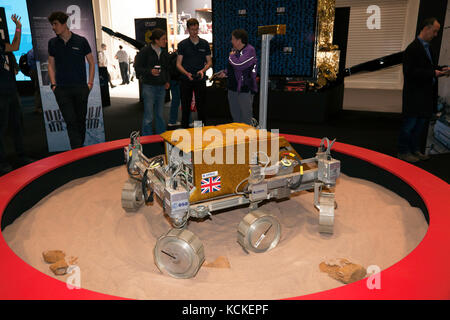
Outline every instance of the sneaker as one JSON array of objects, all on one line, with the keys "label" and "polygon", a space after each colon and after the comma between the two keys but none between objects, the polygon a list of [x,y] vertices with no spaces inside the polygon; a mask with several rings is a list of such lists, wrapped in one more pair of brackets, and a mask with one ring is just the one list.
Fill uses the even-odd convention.
[{"label": "sneaker", "polygon": [[420,159],[414,155],[410,153],[405,153],[407,154],[398,154],[398,158],[407,162],[414,163],[419,161]]},{"label": "sneaker", "polygon": [[11,165],[7,162],[3,162],[1,163],[0,164],[0,175],[2,175],[10,172],[14,170],[13,169]]},{"label": "sneaker", "polygon": [[421,160],[429,160],[430,158],[430,156],[428,155],[426,155],[418,151],[416,152],[415,152],[412,154]]},{"label": "sneaker", "polygon": [[193,122],[189,124],[189,127],[194,127],[194,123]]},{"label": "sneaker", "polygon": [[[195,127],[203,127],[204,125],[201,120],[195,120],[194,122],[193,120],[192,126]],[[191,124],[190,125],[191,127]]]},{"label": "sneaker", "polygon": [[168,126],[172,127],[173,126],[177,126],[181,125],[181,122],[177,121],[179,122],[173,123],[168,123]]}]

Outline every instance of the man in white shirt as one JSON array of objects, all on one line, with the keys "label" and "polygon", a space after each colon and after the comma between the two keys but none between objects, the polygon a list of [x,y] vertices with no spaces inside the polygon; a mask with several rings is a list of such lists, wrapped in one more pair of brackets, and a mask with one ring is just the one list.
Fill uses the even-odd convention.
[{"label": "man in white shirt", "polygon": [[115,58],[118,59],[121,73],[122,81],[121,85],[128,84],[129,84],[128,71],[128,55],[121,45],[119,47],[120,50],[116,53]]}]

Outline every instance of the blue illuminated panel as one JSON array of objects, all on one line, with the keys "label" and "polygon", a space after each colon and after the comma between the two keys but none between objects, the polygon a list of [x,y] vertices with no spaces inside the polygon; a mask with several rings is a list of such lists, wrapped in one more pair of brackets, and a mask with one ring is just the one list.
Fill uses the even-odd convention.
[{"label": "blue illuminated panel", "polygon": [[[19,62],[20,56],[27,53],[28,51],[32,49],[32,41],[29,21],[26,0],[0,0],[0,7],[4,7],[6,15],[7,21],[8,30],[10,41],[14,38],[15,30],[15,25],[11,18],[12,14],[16,14],[21,17],[22,29],[22,33],[21,42],[19,50],[14,52],[17,62]],[[16,77],[16,80],[30,80],[30,78],[26,76],[21,72],[19,72]]]},{"label": "blue illuminated panel", "polygon": [[258,26],[281,24],[286,24],[286,35],[278,35],[273,38],[270,45],[270,75],[293,76],[308,78],[314,77],[315,59],[315,43],[317,7],[317,0],[213,0],[213,40],[214,72],[218,71],[226,68],[228,56],[231,48],[231,33],[234,29],[243,28],[249,33],[249,43],[255,47],[260,61],[261,39],[257,34]]}]

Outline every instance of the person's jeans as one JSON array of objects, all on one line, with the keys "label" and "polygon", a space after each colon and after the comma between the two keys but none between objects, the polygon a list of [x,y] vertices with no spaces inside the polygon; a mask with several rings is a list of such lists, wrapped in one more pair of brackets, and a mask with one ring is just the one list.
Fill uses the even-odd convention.
[{"label": "person's jeans", "polygon": [[[171,80],[170,83],[171,99],[171,103],[169,120],[169,124],[176,124],[176,123],[178,119],[178,112],[181,104],[180,83],[179,81],[175,80]],[[190,113],[189,118],[189,123],[193,122],[192,121],[192,113]]]},{"label": "person's jeans", "polygon": [[154,85],[142,84],[142,93],[144,109],[144,113],[142,125],[142,135],[152,135],[153,133],[152,123],[153,119],[153,112],[155,109],[156,125],[156,134],[162,133],[166,131],[166,126],[163,115],[163,110],[165,99],[165,95],[166,93],[164,85]]},{"label": "person's jeans", "polygon": [[121,62],[119,63],[122,80],[122,83],[126,83],[127,84],[129,83],[128,72],[128,63],[126,62]]},{"label": "person's jeans", "polygon": [[72,149],[78,148],[84,145],[86,130],[86,119],[88,100],[90,91],[87,85],[76,87],[56,87],[54,91],[55,97],[62,115],[67,126],[67,131]]},{"label": "person's jeans", "polygon": [[15,149],[17,154],[19,157],[24,155],[23,134],[22,117],[21,113],[20,104],[18,97],[16,93],[11,93],[13,94],[0,95],[0,163],[6,161],[6,151],[3,143],[3,139],[5,138],[8,126],[8,124],[11,125]]},{"label": "person's jeans", "polygon": [[399,136],[398,146],[398,150],[400,154],[413,153],[420,151],[420,140],[423,129],[427,119],[423,118],[415,117],[404,117]]}]

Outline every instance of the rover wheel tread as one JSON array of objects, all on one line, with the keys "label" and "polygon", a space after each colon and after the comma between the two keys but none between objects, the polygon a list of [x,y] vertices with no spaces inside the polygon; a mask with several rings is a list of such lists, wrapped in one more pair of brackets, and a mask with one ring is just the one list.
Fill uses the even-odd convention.
[{"label": "rover wheel tread", "polygon": [[141,186],[139,184],[128,181],[124,185],[122,191],[122,195],[121,199],[122,207],[128,212],[135,212],[141,207],[144,202],[144,198],[142,192]]}]

